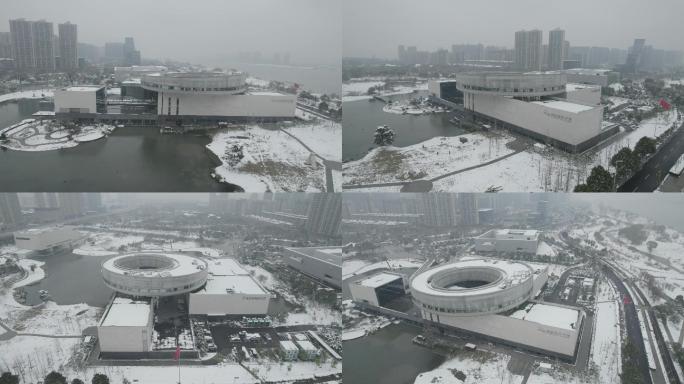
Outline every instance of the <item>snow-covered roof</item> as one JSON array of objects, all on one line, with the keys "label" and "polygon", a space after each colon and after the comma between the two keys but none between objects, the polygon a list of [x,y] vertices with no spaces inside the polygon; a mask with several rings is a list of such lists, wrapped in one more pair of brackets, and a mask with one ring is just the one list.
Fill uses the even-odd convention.
[{"label": "snow-covered roof", "polygon": [[570,330],[574,330],[577,326],[580,313],[578,310],[554,305],[536,303],[532,305],[529,311],[521,310],[517,311],[510,316],[512,317],[558,328]]},{"label": "snow-covered roof", "polygon": [[219,259],[213,259],[207,261],[209,268],[209,274],[216,276],[224,276],[245,275],[249,275],[249,272],[242,267],[238,262],[233,259],[227,258],[223,258]]},{"label": "snow-covered roof", "polygon": [[294,344],[294,342],[287,340],[283,341],[280,341],[280,345],[281,349],[288,351],[299,351],[298,347]]},{"label": "snow-covered roof", "polygon": [[525,240],[529,238],[533,240],[537,240],[539,234],[539,230],[512,229],[495,229],[486,232],[478,237],[484,239],[490,239],[504,240],[508,239]]},{"label": "snow-covered roof", "polygon": [[213,276],[208,279],[204,288],[194,294],[221,294],[236,293],[258,295],[267,293],[250,275],[233,275],[231,276]]},{"label": "snow-covered roof", "polygon": [[319,350],[309,341],[307,340],[297,340],[296,343],[300,346],[302,350],[307,351],[315,351]]},{"label": "snow-covered roof", "polygon": [[[476,296],[492,292],[498,292],[505,288],[509,288],[523,283],[533,276],[534,269],[526,263],[519,262],[480,258],[482,259],[461,259],[460,261],[446,264],[423,271],[413,278],[411,285],[412,290],[433,296],[448,297]],[[457,271],[469,268],[488,268],[501,274],[500,278],[489,284],[479,287],[465,289],[447,289],[434,286],[432,281],[435,274],[447,273],[450,271]]]},{"label": "snow-covered roof", "polygon": [[595,89],[600,90],[600,86],[591,84],[570,83],[566,83],[566,91],[571,91],[585,89]]},{"label": "snow-covered roof", "polygon": [[246,93],[250,95],[270,96],[284,96],[284,94],[282,93],[271,91],[250,91]]},{"label": "snow-covered roof", "polygon": [[341,266],[342,262],[342,248],[338,246],[334,246],[330,247],[312,247],[290,248],[285,248],[298,254],[334,265]]},{"label": "snow-covered roof", "polygon": [[[163,278],[190,275],[197,273],[199,271],[207,269],[207,262],[198,258],[186,255],[170,253],[152,252],[136,252],[138,253],[127,254],[115,257],[108,260],[102,264],[102,268],[112,272],[120,274]],[[136,257],[153,257],[165,261],[168,265],[159,268],[151,269],[138,269],[134,262]]]},{"label": "snow-covered roof", "polygon": [[570,102],[566,101],[554,100],[550,100],[546,101],[535,101],[531,103],[545,106],[550,108],[572,113],[577,113],[587,111],[593,109],[594,107]]},{"label": "snow-covered roof", "polygon": [[149,302],[143,301],[135,301],[131,299],[119,297],[116,297],[109,309],[101,321],[100,326],[147,326],[149,322],[151,307]]},{"label": "snow-covered roof", "polygon": [[384,272],[379,273],[371,276],[362,280],[360,280],[356,283],[371,288],[377,288],[381,286],[389,283],[398,279],[403,279],[400,275]]},{"label": "snow-covered roof", "polygon": [[103,86],[94,85],[92,86],[74,86],[65,88],[66,91],[75,92],[96,92],[104,88]]}]

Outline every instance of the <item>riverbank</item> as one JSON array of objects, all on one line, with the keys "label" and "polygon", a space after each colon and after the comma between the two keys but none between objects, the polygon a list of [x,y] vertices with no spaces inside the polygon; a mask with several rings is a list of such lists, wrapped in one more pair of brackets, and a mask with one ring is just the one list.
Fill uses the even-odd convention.
[{"label": "riverbank", "polygon": [[0,147],[13,150],[31,152],[48,151],[75,147],[81,143],[89,142],[101,139],[112,133],[116,127],[112,125],[100,124],[89,125],[73,127],[67,127],[63,123],[49,120],[43,120],[25,119],[19,123],[6,128],[0,131],[1,134],[5,137],[4,141],[0,141]]},{"label": "riverbank", "polygon": [[[219,158],[222,164],[214,170],[217,180],[226,180],[238,185],[248,192],[316,192],[325,191],[325,167],[322,160],[289,134],[294,135],[321,156],[336,158],[341,158],[341,126],[335,123],[325,122],[301,123],[291,126],[264,126],[250,125],[243,127],[220,130],[214,134],[207,148]],[[283,128],[287,133],[278,128]]]}]

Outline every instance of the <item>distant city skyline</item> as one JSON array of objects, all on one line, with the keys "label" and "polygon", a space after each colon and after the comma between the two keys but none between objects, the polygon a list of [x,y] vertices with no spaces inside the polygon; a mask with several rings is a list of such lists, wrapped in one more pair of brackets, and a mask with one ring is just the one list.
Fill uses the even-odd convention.
[{"label": "distant city skyline", "polygon": [[357,0],[346,0],[343,5],[343,21],[344,25],[343,48],[343,57],[365,57],[392,58],[396,56],[396,47],[401,44],[408,46],[419,46],[426,50],[434,51],[440,48],[448,49],[453,44],[480,44],[514,48],[514,31],[537,29],[544,31],[544,44],[548,44],[548,31],[559,28],[565,31],[565,38],[574,46],[593,46],[626,49],[631,46],[635,38],[645,38],[648,44],[660,49],[671,50],[684,50],[684,45],[678,37],[684,30],[676,16],[684,13],[684,3],[676,0],[660,0],[653,2],[633,2],[627,6],[622,2],[615,1],[593,2],[581,0],[570,3],[545,2],[538,0],[522,0],[513,4],[500,0],[463,5],[455,2],[440,0],[417,3],[401,0],[396,1],[378,0],[370,3]]},{"label": "distant city skyline", "polygon": [[57,2],[6,0],[3,4],[3,18],[0,22],[0,31],[9,32],[9,19],[45,20],[56,25],[68,21],[78,25],[78,42],[102,46],[106,43],[123,41],[124,36],[133,36],[139,49],[144,52],[144,57],[162,60],[169,59],[213,66],[226,61],[242,51],[260,51],[267,55],[286,50],[290,52],[292,64],[338,65],[341,54],[340,38],[341,34],[341,2],[337,0],[305,0],[286,4],[278,0],[236,1],[205,0],[199,8],[195,3],[178,0],[165,1],[162,8],[157,2],[140,2],[132,0],[124,0],[114,3],[84,0],[65,0]]}]

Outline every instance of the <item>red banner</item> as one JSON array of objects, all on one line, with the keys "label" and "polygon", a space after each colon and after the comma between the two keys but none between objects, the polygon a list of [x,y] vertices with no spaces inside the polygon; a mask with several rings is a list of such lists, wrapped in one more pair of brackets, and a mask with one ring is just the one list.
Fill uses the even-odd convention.
[{"label": "red banner", "polygon": [[667,110],[669,110],[671,107],[671,105],[663,99],[661,98],[659,101],[660,106],[664,109]]}]

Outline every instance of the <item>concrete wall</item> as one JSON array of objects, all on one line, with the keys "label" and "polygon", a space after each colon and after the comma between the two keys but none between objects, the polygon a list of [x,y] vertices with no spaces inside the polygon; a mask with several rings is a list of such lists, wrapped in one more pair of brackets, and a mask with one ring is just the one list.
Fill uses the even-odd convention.
[{"label": "concrete wall", "polygon": [[96,92],[84,92],[61,90],[56,90],[54,93],[54,101],[55,107],[54,111],[57,113],[73,112],[86,113],[96,113]]},{"label": "concrete wall", "polygon": [[571,330],[564,329],[500,315],[488,315],[473,317],[457,317],[431,313],[423,309],[422,315],[424,319],[435,323],[460,329],[516,345],[524,346],[532,350],[543,352],[549,352],[555,355],[569,359],[574,357],[581,327]]},{"label": "concrete wall", "polygon": [[341,267],[311,257],[305,256],[291,250],[285,249],[284,261],[291,267],[298,270],[303,273],[325,282],[329,285],[340,288],[342,279],[341,272]]},{"label": "concrete wall", "polygon": [[570,82],[580,83],[593,84],[601,86],[608,86],[608,74],[580,74],[566,73],[567,81]]},{"label": "concrete wall", "polygon": [[151,338],[151,328],[141,326],[137,327],[129,326],[98,326],[98,335],[101,352],[146,352],[150,350]]},{"label": "concrete wall", "polygon": [[[375,306],[379,306],[379,304],[376,293],[374,288],[358,284],[354,281],[349,284],[349,289],[354,301],[359,301],[367,303]],[[362,280],[366,277],[364,277],[359,280]]]},{"label": "concrete wall", "polygon": [[601,101],[601,87],[585,87],[577,89],[567,92],[566,100],[577,102],[581,104],[594,105],[599,105]]},{"label": "concrete wall", "polygon": [[[294,117],[296,105],[296,96],[292,95],[217,95],[195,94],[176,94],[159,92],[158,97],[158,114],[176,116],[178,104],[178,116],[216,116],[239,117]],[[171,102],[171,111],[169,115],[169,98]]]},{"label": "concrete wall", "polygon": [[189,294],[189,313],[192,315],[257,315],[266,314],[268,310],[269,300],[270,296],[268,294],[258,295],[250,295],[234,293],[235,294]]},{"label": "concrete wall", "polygon": [[577,145],[601,133],[601,123],[603,116],[603,108],[599,107],[577,113],[548,108],[542,105],[499,96],[465,94],[464,103],[465,108],[517,126],[541,135],[572,145]]}]

